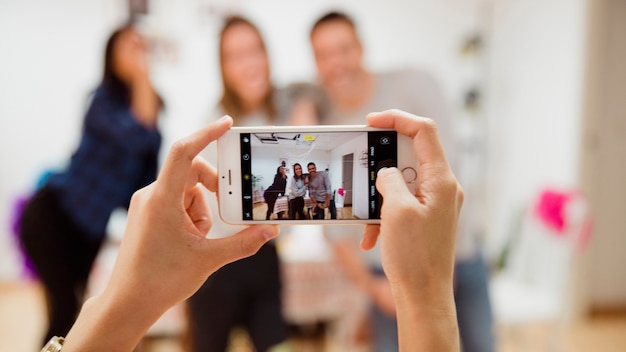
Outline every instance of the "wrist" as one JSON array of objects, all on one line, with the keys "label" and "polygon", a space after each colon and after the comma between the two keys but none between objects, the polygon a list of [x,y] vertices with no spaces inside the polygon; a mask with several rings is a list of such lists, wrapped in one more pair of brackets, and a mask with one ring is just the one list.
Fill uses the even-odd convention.
[{"label": "wrist", "polygon": [[131,302],[109,294],[105,290],[103,294],[90,298],[85,302],[75,323],[66,338],[63,352],[90,350],[88,351],[125,351],[132,350],[139,342],[145,333],[161,314],[147,304],[139,302]]},{"label": "wrist", "polygon": [[[394,303],[396,307],[396,316],[398,323],[399,340],[400,350],[412,350],[416,349],[428,351],[460,351],[458,325],[452,288],[450,284],[450,288],[433,290],[419,290],[407,291],[403,289],[397,289],[393,290]],[[413,327],[420,327],[418,333]]]},{"label": "wrist", "polygon": [[136,90],[146,91],[147,90],[152,90],[152,85],[149,78],[146,74],[138,74],[134,76],[133,76],[130,83],[131,89],[135,91]]},{"label": "wrist", "polygon": [[402,309],[410,311],[414,314],[439,316],[437,315],[456,315],[456,310],[454,302],[454,295],[452,285],[446,282],[430,282],[432,283],[410,284],[391,284],[393,297],[398,309]]}]

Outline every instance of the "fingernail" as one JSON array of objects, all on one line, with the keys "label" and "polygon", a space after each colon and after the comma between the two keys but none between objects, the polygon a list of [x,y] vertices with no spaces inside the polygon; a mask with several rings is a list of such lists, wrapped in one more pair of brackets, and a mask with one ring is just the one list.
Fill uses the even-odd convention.
[{"label": "fingernail", "polygon": [[224,115],[217,121],[222,121],[227,120],[232,118],[228,115]]},{"label": "fingernail", "polygon": [[388,169],[388,167],[383,167],[377,172],[377,176],[381,174],[382,171],[383,173],[383,171]]}]

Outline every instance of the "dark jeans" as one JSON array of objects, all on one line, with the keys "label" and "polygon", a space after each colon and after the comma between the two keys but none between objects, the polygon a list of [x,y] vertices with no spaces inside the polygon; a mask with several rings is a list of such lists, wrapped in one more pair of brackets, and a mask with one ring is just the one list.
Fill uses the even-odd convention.
[{"label": "dark jeans", "polygon": [[[493,333],[493,322],[488,290],[488,275],[486,266],[480,254],[467,261],[458,261],[455,265],[455,284],[454,293],[462,350],[466,352],[493,352],[495,340]],[[373,304],[372,309],[375,345],[375,351],[398,351],[396,320],[387,316]],[[373,273],[377,275],[384,275],[381,269],[374,269]]]},{"label": "dark jeans", "polygon": [[465,261],[458,261],[455,266],[455,288],[454,293],[462,348],[464,352],[491,352],[495,350],[495,339],[493,331],[493,320],[488,289],[488,275],[487,268],[481,255],[478,255],[472,259]]},{"label": "dark jeans", "polygon": [[[325,209],[319,208],[320,207],[316,207],[314,208],[313,209],[314,213],[312,217],[314,219],[322,219],[322,221],[325,217]],[[320,202],[323,203],[323,202],[324,201]]]},{"label": "dark jeans", "polygon": [[266,214],[266,220],[269,220],[272,213],[273,213],[275,204],[277,200],[278,196],[279,193],[275,192],[267,192],[267,190],[264,194],[264,198],[267,204],[268,208]]},{"label": "dark jeans", "polygon": [[48,340],[54,336],[66,336],[74,322],[82,304],[88,277],[93,263],[96,257],[102,241],[96,241],[78,229],[59,206],[56,193],[44,185],[35,195],[25,207],[21,220],[21,230],[20,237],[26,252],[32,261],[45,290],[48,309],[48,328],[44,341]]},{"label": "dark jeans", "polygon": [[226,265],[210,276],[198,292],[189,299],[189,313],[192,343],[192,351],[203,352],[226,352],[230,331],[237,326],[243,326],[248,332],[256,351],[265,351],[287,339],[287,325],[282,316],[280,268],[276,247],[270,243],[265,245],[254,255]]},{"label": "dark jeans", "polygon": [[337,210],[335,202],[335,197],[334,194],[330,201],[329,208],[330,218],[333,219],[337,219]]},{"label": "dark jeans", "polygon": [[294,199],[290,199],[289,202],[289,219],[294,220],[296,219],[296,213],[301,221],[305,219],[304,208],[304,198],[302,197],[295,197]]}]

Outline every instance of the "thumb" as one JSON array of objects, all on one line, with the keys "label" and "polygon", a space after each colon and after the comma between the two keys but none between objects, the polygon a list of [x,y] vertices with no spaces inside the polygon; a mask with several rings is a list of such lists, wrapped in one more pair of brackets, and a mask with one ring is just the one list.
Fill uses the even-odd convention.
[{"label": "thumb", "polygon": [[260,225],[248,227],[232,236],[228,237],[211,240],[208,254],[210,258],[208,262],[217,263],[220,267],[227,264],[243,258],[248,257],[256,253],[261,247],[265,243],[279,234],[278,226],[274,225]]},{"label": "thumb", "polygon": [[403,196],[410,193],[401,172],[397,168],[394,167],[390,168],[385,168],[380,170],[377,175],[376,187],[383,197],[392,196],[394,197]]}]

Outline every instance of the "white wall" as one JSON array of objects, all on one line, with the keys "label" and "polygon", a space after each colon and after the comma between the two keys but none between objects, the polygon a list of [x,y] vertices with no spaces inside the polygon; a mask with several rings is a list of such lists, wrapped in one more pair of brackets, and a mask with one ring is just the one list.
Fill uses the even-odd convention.
[{"label": "white wall", "polygon": [[70,0],[45,1],[39,0],[9,1],[2,0],[0,4],[0,100],[0,252],[0,280],[16,277],[18,273],[17,258],[15,243],[10,240],[8,222],[13,200],[30,192],[40,174],[47,169],[62,166],[76,144],[89,92],[94,88],[101,74],[104,43],[110,31],[121,19],[119,1],[92,1]]},{"label": "white wall", "polygon": [[369,197],[368,168],[360,166],[359,158],[363,150],[367,150],[368,144],[367,134],[363,134],[333,149],[330,154],[331,166],[330,164],[331,176],[331,183],[334,189],[339,188],[342,183],[343,155],[354,153],[353,171],[352,198],[353,202],[352,209],[353,214],[361,219],[365,219],[369,218]]},{"label": "white wall", "polygon": [[525,205],[543,186],[564,187],[578,186],[580,149],[585,39],[585,0],[532,0],[526,1],[505,0],[494,2],[489,51],[489,87],[488,91],[489,111],[489,178],[488,182],[490,231],[489,249],[492,255],[500,249],[509,233],[513,221],[512,216],[519,207]]},{"label": "white wall", "polygon": [[[217,13],[224,7],[239,9],[258,23],[268,41],[275,81],[280,84],[299,79],[314,79],[315,72],[308,42],[308,31],[314,20],[328,9],[342,9],[354,15],[366,45],[368,66],[376,70],[416,64],[431,71],[440,82],[457,110],[464,87],[458,53],[462,41],[478,26],[476,12],[480,0],[410,1],[401,0],[379,1],[375,0],[351,1],[219,0],[185,1],[151,0],[152,15],[146,20],[152,33],[166,38],[176,45],[178,55],[173,62],[155,62],[152,68],[154,80],[167,105],[167,115],[162,124],[165,136],[164,149],[174,140],[215,116],[210,113],[220,91],[216,51],[216,40],[219,23]],[[0,6],[0,166],[3,170],[0,183],[0,280],[17,277],[15,249],[9,242],[7,222],[11,199],[30,190],[39,173],[46,168],[64,163],[76,145],[88,93],[97,83],[100,77],[104,41],[117,24],[125,17],[124,1],[34,0],[11,1],[1,0]]]}]

